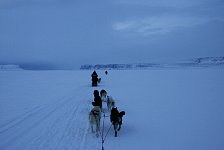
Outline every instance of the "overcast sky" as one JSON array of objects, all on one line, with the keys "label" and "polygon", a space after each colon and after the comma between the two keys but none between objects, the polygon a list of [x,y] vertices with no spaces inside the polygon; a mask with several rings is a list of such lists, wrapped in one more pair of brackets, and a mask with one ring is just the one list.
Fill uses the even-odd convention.
[{"label": "overcast sky", "polygon": [[130,63],[160,61],[173,61],[197,57],[216,56],[224,56],[224,0],[0,0],[0,63],[9,63],[53,65],[67,68],[74,67],[78,67],[83,64],[112,63]]}]

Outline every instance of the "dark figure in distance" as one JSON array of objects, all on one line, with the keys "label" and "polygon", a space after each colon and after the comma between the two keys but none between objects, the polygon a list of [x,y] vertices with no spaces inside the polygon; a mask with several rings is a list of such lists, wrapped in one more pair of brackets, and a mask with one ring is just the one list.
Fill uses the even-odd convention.
[{"label": "dark figure in distance", "polygon": [[92,78],[92,86],[97,86],[98,78],[98,76],[95,70],[94,70],[91,76]]}]

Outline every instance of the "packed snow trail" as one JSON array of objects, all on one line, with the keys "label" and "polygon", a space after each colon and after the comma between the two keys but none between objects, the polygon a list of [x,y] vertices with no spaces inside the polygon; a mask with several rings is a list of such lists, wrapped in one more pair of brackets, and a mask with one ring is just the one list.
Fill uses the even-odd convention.
[{"label": "packed snow trail", "polygon": [[[64,150],[62,149],[71,150],[99,149],[101,146],[100,138],[96,138],[95,134],[91,133],[89,126],[88,116],[89,112],[92,108],[91,102],[93,97],[92,92],[99,87],[92,88],[90,82],[86,81],[87,77],[85,75],[89,76],[89,74],[72,72],[57,72],[57,75],[53,72],[35,72],[25,71],[15,75],[13,71],[12,75],[7,72],[2,72],[2,76],[8,78],[3,78],[0,88],[3,92],[8,93],[5,100],[0,103],[5,104],[9,107],[1,109],[0,132],[0,150]],[[76,78],[81,76],[82,76],[81,81]],[[20,106],[19,102],[23,102]],[[13,105],[19,105],[16,107]]]},{"label": "packed snow trail", "polygon": [[[37,107],[29,111],[15,119],[10,121],[6,124],[2,125],[0,128],[1,141],[0,148],[2,150],[47,150],[52,149],[56,150],[69,149],[82,149],[86,139],[86,134],[88,134],[88,130],[89,126],[87,118],[88,118],[88,108],[90,104],[87,97],[79,97],[72,95],[67,95],[57,100],[57,102],[55,103]],[[84,88],[79,88],[73,93],[78,93],[82,92],[85,96],[88,90],[92,90],[88,87]]]}]

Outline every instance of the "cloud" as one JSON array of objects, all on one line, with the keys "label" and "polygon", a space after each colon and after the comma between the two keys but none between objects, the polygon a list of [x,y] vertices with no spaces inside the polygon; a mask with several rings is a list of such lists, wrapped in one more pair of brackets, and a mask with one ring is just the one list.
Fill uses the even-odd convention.
[{"label": "cloud", "polygon": [[151,6],[156,7],[154,6],[158,7],[158,6],[162,7],[166,6],[164,7],[177,7],[181,8],[186,7],[190,7],[198,5],[200,5],[211,2],[220,1],[218,0],[158,0],[160,1],[156,0],[112,0],[115,2],[121,4],[138,5]]},{"label": "cloud", "polygon": [[142,35],[163,34],[168,33],[180,29],[187,28],[207,23],[211,21],[220,20],[224,20],[223,14],[224,2],[220,0],[159,0],[161,1],[155,0],[116,0],[114,1],[120,4],[120,5],[137,8],[142,10],[139,12],[144,12],[144,14],[138,13],[138,10],[135,15],[132,16],[132,18],[122,18],[124,19],[113,23],[112,27],[115,31],[126,34],[137,34]]},{"label": "cloud", "polygon": [[203,24],[209,21],[211,19],[209,18],[200,17],[188,16],[168,16],[164,15],[164,16],[157,17],[153,17],[143,18],[132,20],[120,22],[117,22],[113,24],[113,29],[116,31],[126,33],[134,33],[142,35],[162,34],[174,31],[178,29],[186,28],[198,25]]},{"label": "cloud", "polygon": [[63,0],[65,1],[61,0],[0,0],[0,9],[3,8],[10,8],[21,7],[28,6],[43,5],[56,5],[54,4],[59,5],[66,4],[67,2],[71,2],[71,0]]}]

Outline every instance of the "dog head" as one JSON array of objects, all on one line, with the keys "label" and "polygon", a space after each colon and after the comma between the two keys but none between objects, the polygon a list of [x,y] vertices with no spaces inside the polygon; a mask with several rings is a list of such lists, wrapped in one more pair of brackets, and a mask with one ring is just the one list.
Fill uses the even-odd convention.
[{"label": "dog head", "polygon": [[106,90],[102,89],[100,92],[101,98],[104,94],[106,97],[107,93]]},{"label": "dog head", "polygon": [[125,115],[125,111],[122,111],[118,114],[122,117]]},{"label": "dog head", "polygon": [[94,90],[93,95],[95,96],[93,97],[98,97],[99,95],[99,91],[98,90]]},{"label": "dog head", "polygon": [[100,114],[100,110],[94,110],[92,111],[94,115],[99,115]]},{"label": "dog head", "polygon": [[94,115],[99,115],[101,112],[101,108],[99,106],[95,106],[91,111],[93,114]]}]

